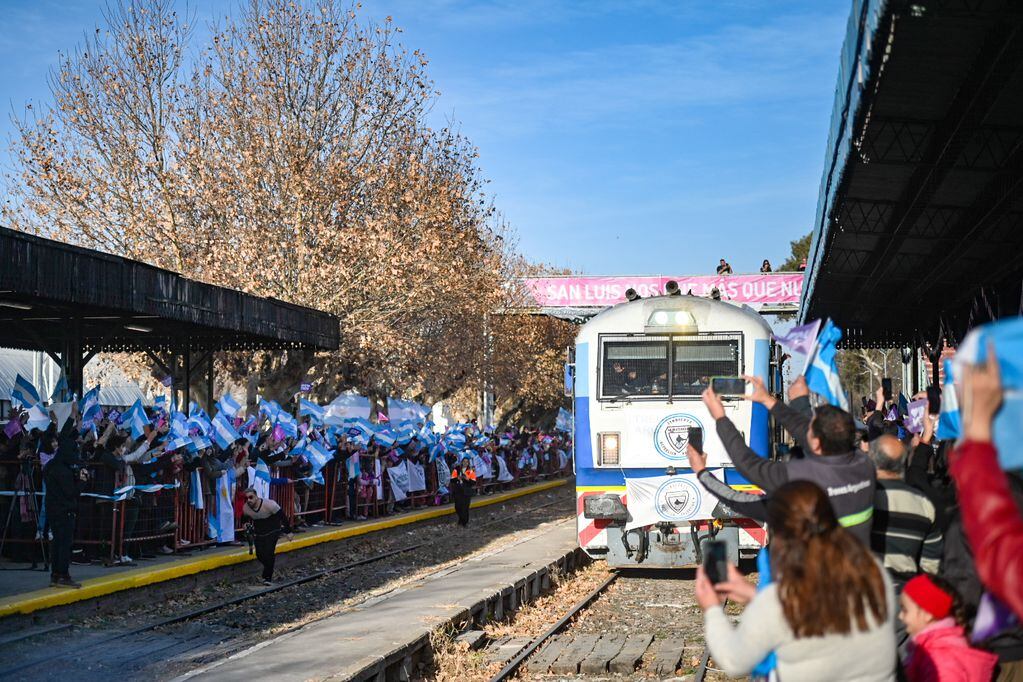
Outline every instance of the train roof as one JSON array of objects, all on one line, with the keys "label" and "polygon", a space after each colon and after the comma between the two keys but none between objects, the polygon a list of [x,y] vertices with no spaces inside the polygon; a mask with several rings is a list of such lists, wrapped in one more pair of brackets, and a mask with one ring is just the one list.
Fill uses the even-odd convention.
[{"label": "train roof", "polygon": [[[608,331],[627,333],[649,333],[682,334],[709,331],[727,331],[762,332],[766,337],[772,333],[771,328],[760,314],[747,305],[688,295],[665,295],[639,299],[618,304],[603,311],[582,325],[577,336],[577,341],[592,334]],[[661,328],[652,323],[654,314],[660,311],[669,312],[669,323]],[[686,320],[683,327],[677,327],[672,324],[673,314],[682,311]]]}]

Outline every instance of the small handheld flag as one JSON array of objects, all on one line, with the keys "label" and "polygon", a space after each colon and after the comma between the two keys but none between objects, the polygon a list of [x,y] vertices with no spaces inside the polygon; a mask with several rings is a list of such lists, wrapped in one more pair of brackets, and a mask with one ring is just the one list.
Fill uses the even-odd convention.
[{"label": "small handheld flag", "polygon": [[309,416],[314,424],[323,424],[325,415],[326,408],[306,399],[300,399],[299,416]]},{"label": "small handheld flag", "polygon": [[794,327],[787,332],[781,335],[775,335],[775,340],[781,345],[790,351],[799,353],[805,355],[809,355],[812,350],[819,331],[821,326],[820,320],[815,320],[806,324]]},{"label": "small handheld flag", "polygon": [[222,449],[227,449],[241,437],[234,428],[225,413],[219,412],[211,422],[213,438]]},{"label": "small handheld flag", "polygon": [[809,355],[807,367],[804,373],[810,391],[818,394],[829,404],[838,406],[847,411],[849,410],[848,398],[842,387],[836,360],[837,344],[842,338],[842,331],[828,319],[825,323]]},{"label": "small handheld flag", "polygon": [[955,389],[952,362],[945,359],[945,382],[942,393],[941,408],[938,424],[935,435],[939,440],[954,440],[960,438],[962,428],[958,400]]},{"label": "small handheld flag", "polygon": [[17,373],[14,387],[10,394],[12,403],[25,409],[29,408],[42,402],[39,393],[32,383]]},{"label": "small handheld flag", "polygon": [[218,412],[226,414],[230,418],[232,419],[236,417],[241,408],[240,404],[229,394],[224,394],[217,403],[216,405]]}]

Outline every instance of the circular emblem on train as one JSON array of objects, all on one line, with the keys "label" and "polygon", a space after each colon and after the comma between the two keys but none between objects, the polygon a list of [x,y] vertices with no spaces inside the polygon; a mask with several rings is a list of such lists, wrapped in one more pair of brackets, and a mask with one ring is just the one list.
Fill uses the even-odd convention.
[{"label": "circular emblem on train", "polygon": [[670,521],[681,521],[691,519],[701,507],[701,493],[695,484],[681,477],[673,477],[661,485],[656,492],[654,498],[654,506],[657,513],[661,518]]},{"label": "circular emblem on train", "polygon": [[692,415],[679,413],[663,418],[654,431],[654,445],[657,452],[664,457],[673,460],[681,460],[687,458],[687,448],[689,441],[689,432],[691,428],[702,428],[702,423]]}]

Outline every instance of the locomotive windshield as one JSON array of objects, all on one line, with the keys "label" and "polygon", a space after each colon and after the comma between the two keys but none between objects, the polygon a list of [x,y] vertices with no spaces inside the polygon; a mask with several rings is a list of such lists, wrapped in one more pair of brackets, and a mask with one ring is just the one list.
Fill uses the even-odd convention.
[{"label": "locomotive windshield", "polygon": [[672,386],[672,395],[700,395],[710,382],[712,376],[735,376],[740,374],[739,357],[739,343],[737,339],[710,339],[700,340],[673,341]]},{"label": "locomotive windshield", "polygon": [[708,385],[712,376],[735,376],[742,372],[740,352],[741,334],[708,334],[700,336],[643,338],[631,337],[627,340],[605,340],[602,345],[603,351],[601,374],[601,398],[645,397],[650,398],[673,396],[698,396]]},{"label": "locomotive windshield", "polygon": [[660,341],[618,342],[612,341],[604,344],[604,354],[602,391],[605,396],[668,395],[668,341]]}]

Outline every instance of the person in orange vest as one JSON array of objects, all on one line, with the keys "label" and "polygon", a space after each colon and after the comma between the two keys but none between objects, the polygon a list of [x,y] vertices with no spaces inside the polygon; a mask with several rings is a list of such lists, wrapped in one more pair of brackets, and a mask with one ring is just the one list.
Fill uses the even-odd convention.
[{"label": "person in orange vest", "polygon": [[458,466],[454,468],[451,475],[450,490],[456,511],[458,524],[463,527],[468,527],[470,502],[476,488],[476,474],[469,457],[463,457]]}]

